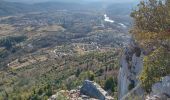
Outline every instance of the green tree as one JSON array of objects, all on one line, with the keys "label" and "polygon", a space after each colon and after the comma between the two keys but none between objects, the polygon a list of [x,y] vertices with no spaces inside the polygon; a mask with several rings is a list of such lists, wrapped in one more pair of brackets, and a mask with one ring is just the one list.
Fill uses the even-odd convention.
[{"label": "green tree", "polygon": [[145,1],[140,2],[139,6],[138,4],[138,9],[134,10],[131,14],[131,17],[134,18],[134,30],[144,31],[155,32],[159,32],[167,29],[168,27],[169,21],[167,21],[168,19],[168,10],[166,5],[164,4],[163,4],[162,0],[148,0],[148,2],[143,2]]},{"label": "green tree", "polygon": [[169,63],[170,57],[170,52],[169,52],[164,48],[158,48],[158,49],[154,51],[149,55],[146,58],[145,56],[144,63],[145,61],[144,65],[144,69],[140,77],[140,79],[142,83],[143,86],[148,93],[149,91],[150,93],[151,89],[152,84],[160,80],[161,78],[162,77],[167,75],[170,74],[170,67],[169,69],[170,61]]},{"label": "green tree", "polygon": [[116,82],[114,81],[112,77],[111,77],[107,79],[104,85],[104,89],[108,91],[110,91],[114,93],[115,91],[116,86]]},{"label": "green tree", "polygon": [[75,76],[78,77],[79,77],[79,76],[81,72],[82,71],[78,68],[76,71]]}]

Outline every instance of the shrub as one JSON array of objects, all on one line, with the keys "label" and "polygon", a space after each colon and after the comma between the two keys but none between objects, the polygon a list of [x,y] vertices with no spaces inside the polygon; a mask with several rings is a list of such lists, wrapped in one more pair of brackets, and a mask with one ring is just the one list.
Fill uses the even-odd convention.
[{"label": "shrub", "polygon": [[81,72],[80,69],[77,69],[76,73],[75,74],[76,77],[80,77],[79,76]]},{"label": "shrub", "polygon": [[95,77],[95,75],[92,71],[88,71],[87,73],[88,77],[89,80],[93,81]]},{"label": "shrub", "polygon": [[116,86],[115,82],[112,77],[111,77],[107,79],[104,85],[104,89],[107,91],[115,92],[115,88]]},{"label": "shrub", "polygon": [[169,69],[170,61],[169,63],[170,57],[170,53],[164,48],[159,48],[156,50],[146,57],[145,56],[144,63],[144,68],[140,76],[140,79],[142,83],[142,85],[147,92],[150,92],[151,90],[151,88],[152,84],[158,81],[160,81],[161,77],[163,77],[169,74],[170,74],[170,67]]},{"label": "shrub", "polygon": [[129,91],[133,89],[135,86],[135,82],[133,81],[132,80],[128,87],[128,89]]}]

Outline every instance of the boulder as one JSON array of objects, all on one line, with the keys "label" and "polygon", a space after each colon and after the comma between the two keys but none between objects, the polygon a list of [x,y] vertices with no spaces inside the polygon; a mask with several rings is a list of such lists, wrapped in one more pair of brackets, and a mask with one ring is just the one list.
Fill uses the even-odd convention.
[{"label": "boulder", "polygon": [[87,80],[85,80],[82,87],[80,87],[80,88],[68,91],[69,90],[61,90],[56,93],[56,94],[51,96],[48,100],[59,100],[57,99],[62,97],[62,99],[71,100],[113,100],[113,98],[112,97],[107,95],[107,92],[102,89],[97,83]]},{"label": "boulder", "polygon": [[164,77],[163,77],[161,81],[156,83],[152,86],[152,91],[150,95],[151,97],[155,97],[156,95],[156,97],[161,99],[162,100],[167,100],[163,98],[170,98],[170,76],[166,76]]},{"label": "boulder", "polygon": [[85,80],[83,84],[83,85],[80,90],[80,94],[87,95],[87,96],[101,100],[113,100],[113,98],[107,95],[109,94],[104,90],[97,84],[94,82],[87,80]]}]

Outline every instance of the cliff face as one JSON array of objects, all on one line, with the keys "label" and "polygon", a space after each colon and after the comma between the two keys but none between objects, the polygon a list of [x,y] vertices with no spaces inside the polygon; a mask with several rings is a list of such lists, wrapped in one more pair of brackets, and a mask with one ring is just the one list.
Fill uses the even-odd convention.
[{"label": "cliff face", "polygon": [[[119,100],[123,100],[129,96],[130,95],[135,95],[144,96],[141,94],[144,94],[143,90],[140,86],[140,83],[138,79],[137,80],[138,76],[142,70],[143,66],[143,55],[142,50],[138,47],[134,46],[130,46],[130,47],[124,49],[123,54],[121,58],[120,65],[121,66],[119,71],[118,80],[118,94],[119,92],[118,98]],[[131,92],[130,93],[130,94],[127,93]]]},{"label": "cliff face", "polygon": [[121,100],[170,100],[170,75],[168,75],[164,77],[161,78],[163,79],[158,82],[153,84],[152,86],[152,90],[150,94],[148,94],[145,98],[144,91],[141,86],[139,79],[138,81],[138,76],[139,76],[143,68],[143,55],[144,57],[142,50],[138,47],[134,46],[130,46],[126,48],[125,48],[122,55],[120,62],[120,68],[118,78],[118,99]]}]

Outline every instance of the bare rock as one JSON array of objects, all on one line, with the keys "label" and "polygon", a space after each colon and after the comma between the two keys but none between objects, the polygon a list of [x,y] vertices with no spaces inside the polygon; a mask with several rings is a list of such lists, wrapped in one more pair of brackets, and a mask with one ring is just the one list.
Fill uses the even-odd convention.
[{"label": "bare rock", "polygon": [[162,80],[162,81],[155,83],[152,87],[152,91],[150,95],[151,96],[148,96],[146,100],[170,100],[170,76],[165,76],[167,77],[163,77]]},{"label": "bare rock", "polygon": [[144,92],[142,88],[135,88],[137,89],[132,91],[133,87],[134,89],[139,83],[140,85],[139,79],[138,81],[138,77],[141,72],[143,68],[143,51],[138,47],[134,46],[130,46],[130,47],[125,48],[123,52],[123,54],[121,58],[120,65],[121,66],[119,71],[118,80],[118,99],[121,100],[123,98],[127,98],[126,96],[132,95],[143,96],[144,94]]},{"label": "bare rock", "polygon": [[108,93],[100,87],[97,83],[87,80],[85,80],[82,87],[81,86],[80,92],[81,94],[86,95],[90,97],[95,98],[101,100],[113,100],[113,98],[109,96],[108,97]]}]

